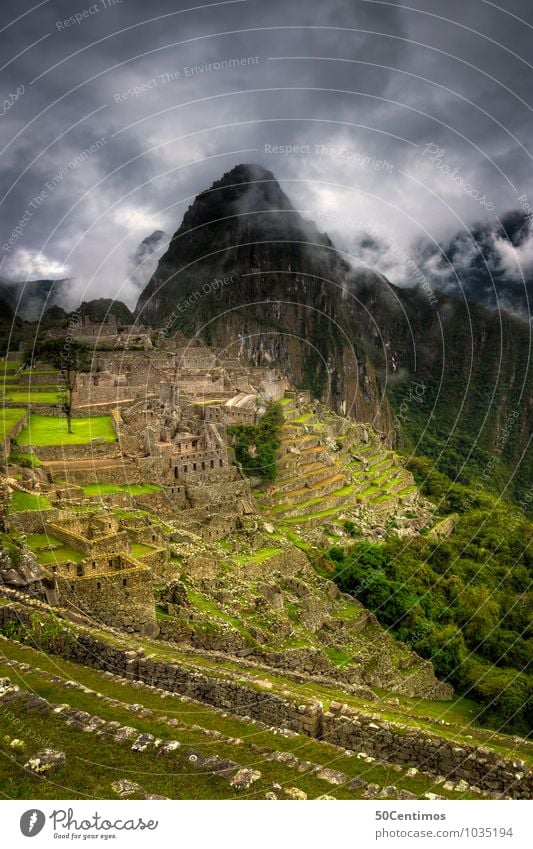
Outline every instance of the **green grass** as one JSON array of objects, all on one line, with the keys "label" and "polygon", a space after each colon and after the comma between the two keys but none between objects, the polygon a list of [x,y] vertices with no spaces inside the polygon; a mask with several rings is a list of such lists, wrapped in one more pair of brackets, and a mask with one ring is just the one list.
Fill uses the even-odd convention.
[{"label": "green grass", "polygon": [[51,504],[47,498],[43,495],[26,493],[15,490],[13,493],[9,506],[9,512],[12,513],[28,510],[46,510],[51,508]]},{"label": "green grass", "polygon": [[[360,776],[383,786],[394,783],[421,795],[428,790],[437,790],[431,778],[419,775],[409,780],[386,766],[367,764],[345,754],[329,744],[298,735],[288,739],[267,730],[260,730],[238,717],[214,712],[207,706],[183,702],[177,697],[164,697],[146,687],[121,686],[97,672],[2,641],[6,655],[38,667],[28,671],[20,679],[17,669],[0,662],[0,672],[54,704],[66,703],[107,720],[115,720],[165,740],[178,739],[182,747],[167,759],[151,747],[145,752],[131,752],[131,744],[120,745],[85,732],[75,725],[69,725],[53,714],[46,715],[27,710],[15,701],[4,719],[0,776],[4,796],[17,799],[58,798],[113,798],[110,784],[121,777],[136,781],[147,791],[174,798],[217,799],[262,798],[273,782],[302,788],[312,799],[326,793],[340,799],[356,798],[362,791],[351,792],[346,786],[333,787],[312,774],[300,773],[284,764],[263,760],[251,744],[291,753],[299,758],[343,771],[349,778]],[[261,778],[248,792],[240,793],[218,776],[193,769],[187,758],[190,747],[206,757],[214,754],[260,770]],[[27,758],[45,745],[66,752],[66,762],[46,781],[21,769]],[[18,754],[10,749],[4,735],[24,739],[26,751]],[[209,729],[242,741],[233,746],[226,739],[212,740],[202,729]],[[127,709],[139,702],[154,713],[142,718]],[[79,682],[90,689],[84,692],[66,686],[69,679]],[[178,728],[170,728],[163,719],[170,715],[183,724]],[[111,706],[97,694],[121,700]],[[444,790],[442,795],[454,797]]]},{"label": "green grass", "polygon": [[85,444],[94,439],[101,439],[107,442],[117,441],[110,416],[103,416],[88,418],[73,418],[72,423],[73,434],[68,434],[66,418],[33,414],[30,418],[27,427],[23,429],[17,438],[18,445],[26,445],[30,444],[40,446]]},{"label": "green grass", "polygon": [[155,604],[155,614],[157,620],[172,620],[173,616],[164,611],[160,604]]},{"label": "green grass", "polygon": [[331,516],[338,512],[341,508],[340,506],[325,510],[314,513],[307,514],[299,517],[295,517],[285,518],[284,521],[285,524],[296,524],[303,523],[321,518],[326,518]]},{"label": "green grass", "polygon": [[230,625],[249,641],[253,642],[250,635],[237,618],[225,613],[216,606],[214,602],[202,593],[192,588],[187,587],[187,594],[190,602],[197,610],[201,611]]},{"label": "green grass", "polygon": [[255,563],[261,563],[282,552],[284,549],[273,547],[267,547],[265,548],[259,549],[252,554],[246,555],[239,555],[231,558],[240,565]]},{"label": "green grass", "polygon": [[21,365],[21,361],[13,360],[7,360],[2,358],[0,361],[0,375],[3,373],[8,373],[15,372]]},{"label": "green grass", "polygon": [[337,666],[344,667],[353,663],[353,658],[351,653],[338,648],[333,647],[329,648],[325,648],[324,652],[332,663]]},{"label": "green grass", "polygon": [[46,533],[32,533],[27,535],[26,542],[30,549],[35,552],[50,546],[60,547],[64,544],[58,539],[53,536]]},{"label": "green grass", "polygon": [[86,497],[100,496],[106,494],[111,494],[125,492],[131,496],[142,495],[162,491],[162,487],[158,485],[149,483],[139,484],[123,484],[101,483],[82,485],[83,492]]},{"label": "green grass", "polygon": [[21,465],[25,467],[34,469],[42,466],[42,462],[35,454],[13,451],[9,454],[8,463],[17,465]]},{"label": "green grass", "polygon": [[19,421],[26,412],[25,408],[7,408],[3,407],[0,419],[0,439],[4,440],[18,421]]},{"label": "green grass", "polygon": [[313,417],[314,414],[309,412],[310,413],[305,413],[292,420],[291,423],[293,425],[303,424]]},{"label": "green grass", "polygon": [[78,563],[82,561],[86,556],[79,552],[68,546],[60,546],[51,550],[41,550],[36,552],[36,557],[38,562],[43,565],[54,565],[71,561]]},{"label": "green grass", "polygon": [[36,404],[40,403],[47,404],[57,404],[61,399],[60,394],[56,391],[51,391],[31,389],[25,389],[21,387],[12,387],[5,386],[5,399],[12,402],[17,403]]},{"label": "green grass", "polygon": [[156,549],[152,546],[141,543],[132,543],[131,547],[133,556],[136,558],[141,558],[146,555],[153,552]]}]

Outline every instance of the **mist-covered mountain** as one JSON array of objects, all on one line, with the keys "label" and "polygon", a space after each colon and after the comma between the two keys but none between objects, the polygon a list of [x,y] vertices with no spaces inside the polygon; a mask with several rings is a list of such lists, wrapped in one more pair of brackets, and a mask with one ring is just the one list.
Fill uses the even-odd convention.
[{"label": "mist-covered mountain", "polygon": [[474,301],[490,308],[510,311],[528,320],[533,312],[533,227],[531,216],[521,211],[511,211],[500,222],[475,225],[470,232],[463,230],[437,246],[428,242],[419,244],[417,262],[436,287],[448,293]]},{"label": "mist-covered mountain", "polygon": [[55,305],[64,306],[68,301],[68,295],[69,279],[47,279],[32,281],[11,281],[0,279],[0,298],[21,318],[28,321],[37,321],[48,308]]},{"label": "mist-covered mountain", "polygon": [[372,422],[395,438],[405,440],[420,453],[429,453],[442,468],[465,481],[489,468],[491,482],[511,480],[510,486],[517,495],[525,489],[531,468],[531,454],[525,454],[531,429],[531,374],[528,367],[529,327],[525,322],[428,289],[395,287],[380,274],[353,268],[323,233],[296,212],[272,173],[254,165],[239,165],[199,195],[189,209],[138,302],[136,314],[142,322],[199,335],[211,344],[237,349],[259,363],[274,362],[289,370],[296,381],[341,411]]}]

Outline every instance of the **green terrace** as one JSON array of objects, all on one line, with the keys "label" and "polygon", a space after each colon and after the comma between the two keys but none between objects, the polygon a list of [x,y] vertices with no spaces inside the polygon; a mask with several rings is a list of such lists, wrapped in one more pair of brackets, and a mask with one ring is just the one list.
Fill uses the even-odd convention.
[{"label": "green terrace", "polygon": [[138,559],[152,553],[156,548],[156,547],[142,543],[131,543],[131,551],[133,556]]},{"label": "green terrace", "polygon": [[9,434],[14,427],[23,417],[26,413],[25,408],[9,408],[3,407],[1,412],[0,421],[0,438],[2,441],[6,439]]},{"label": "green terrace", "polygon": [[232,560],[239,565],[243,565],[255,563],[256,564],[264,562],[276,555],[282,553],[283,549],[275,547],[266,547],[257,550],[252,553],[243,555],[237,555],[232,557]]},{"label": "green terrace", "polygon": [[0,375],[4,373],[12,373],[18,370],[21,366],[21,361],[17,360],[7,360],[4,358],[0,358]]},{"label": "green terrace", "polygon": [[123,484],[101,483],[90,484],[82,485],[83,494],[87,497],[97,497],[107,494],[126,493],[131,496],[135,496],[148,494],[163,491],[162,487],[156,484],[145,483],[141,484]]},{"label": "green terrace", "polygon": [[80,562],[84,559],[84,555],[71,547],[66,545],[58,539],[45,533],[28,534],[26,541],[30,549],[35,553],[37,561],[42,565],[55,565],[71,561],[76,563]]},{"label": "green terrace", "polygon": [[31,510],[47,510],[51,508],[51,502],[43,495],[14,490],[9,505],[9,513],[13,513]]},{"label": "green terrace", "polygon": [[[142,798],[147,793],[178,799],[192,798],[223,799],[243,798],[262,799],[275,782],[287,788],[296,786],[313,799],[325,794],[338,799],[359,798],[364,788],[351,790],[346,783],[355,778],[385,786],[392,784],[423,797],[425,792],[436,792],[448,798],[463,798],[460,794],[445,790],[426,775],[407,776],[406,770],[360,760],[329,744],[300,735],[286,737],[249,721],[172,694],[164,694],[140,684],[114,679],[97,671],[3,640],[1,646],[0,675],[8,677],[31,695],[47,699],[51,705],[64,705],[61,711],[32,710],[24,706],[24,698],[12,702],[3,720],[2,748],[7,756],[0,760],[0,778],[5,795],[16,799],[57,798],[59,786],[65,798],[114,798],[111,784],[119,779],[127,779],[143,786],[131,798]],[[132,751],[131,742],[119,743],[110,735],[103,737],[96,732],[87,734],[83,723],[66,721],[62,717],[66,705],[86,713],[85,724],[92,716],[136,729],[141,734],[150,734],[162,743],[158,746],[151,744],[141,751]],[[259,770],[259,779],[246,790],[238,790],[214,771],[196,769],[191,754],[229,759],[239,766]],[[23,765],[38,748],[40,740],[46,740],[46,746],[65,752],[65,762],[48,781],[23,769]],[[347,782],[334,787],[316,774],[315,766],[343,771]],[[171,754],[163,755],[159,746],[174,740],[180,745]],[[22,738],[25,750],[10,748],[11,738]],[[295,763],[308,762],[310,766],[302,770],[291,767],[291,755]]]},{"label": "green terrace", "polygon": [[16,438],[19,446],[29,445],[44,446],[85,444],[97,439],[101,441],[112,442],[117,440],[110,416],[101,416],[86,418],[72,418],[72,433],[68,433],[66,418],[57,416],[48,416],[31,414],[27,425]]},{"label": "green terrace", "polygon": [[12,387],[14,388],[5,387],[4,400],[14,403],[35,404],[56,404],[60,402],[62,397],[60,393],[56,390],[28,389],[21,387]]},{"label": "green terrace", "polygon": [[[399,705],[365,700],[336,686],[312,681],[296,682],[277,670],[245,668],[236,661],[204,657],[146,638],[135,638],[135,642],[100,629],[91,629],[91,633],[98,639],[121,648],[141,647],[155,659],[178,663],[188,668],[205,674],[236,681],[258,692],[264,691],[264,681],[272,685],[271,692],[277,692],[299,704],[307,699],[318,698],[326,710],[332,701],[338,701],[364,712],[374,714],[395,724],[398,733],[408,733],[415,725],[417,729],[428,731],[455,742],[487,746],[505,756],[522,758],[529,764],[533,764],[533,746],[525,740],[480,727],[476,723],[477,705],[463,698],[443,702],[399,696]],[[45,661],[57,669],[66,664],[79,671],[71,677],[82,682],[84,676],[97,673],[56,656],[49,658],[44,654],[34,655],[35,666]],[[3,655],[13,651],[32,651],[2,641],[1,646]],[[139,690],[132,687],[132,700],[138,702]],[[383,699],[391,697],[390,692],[383,691],[380,695]],[[73,630],[83,632],[87,629],[76,626]],[[398,784],[396,777],[393,783]]]}]

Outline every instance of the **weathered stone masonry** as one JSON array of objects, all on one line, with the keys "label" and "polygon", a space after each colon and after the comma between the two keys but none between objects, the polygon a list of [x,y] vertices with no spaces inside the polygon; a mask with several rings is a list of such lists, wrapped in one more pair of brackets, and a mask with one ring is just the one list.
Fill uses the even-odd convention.
[{"label": "weathered stone masonry", "polygon": [[[246,715],[271,725],[283,727],[394,763],[405,763],[434,774],[465,780],[470,784],[494,794],[519,799],[533,799],[533,771],[520,761],[501,758],[490,749],[467,745],[457,746],[454,742],[417,728],[407,728],[334,703],[325,712],[320,702],[314,700],[298,704],[231,680],[207,675],[174,663],[157,659],[155,655],[146,657],[143,650],[130,651],[103,641],[78,625],[76,642],[65,647],[65,654],[75,661],[193,698],[239,715]],[[27,621],[28,611],[18,604],[0,608],[0,623],[16,618]]]}]

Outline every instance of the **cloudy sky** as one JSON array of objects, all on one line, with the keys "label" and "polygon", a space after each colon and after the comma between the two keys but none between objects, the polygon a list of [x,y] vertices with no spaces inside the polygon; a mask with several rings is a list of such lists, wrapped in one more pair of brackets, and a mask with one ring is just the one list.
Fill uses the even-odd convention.
[{"label": "cloudy sky", "polygon": [[[273,171],[296,206],[358,261],[374,263],[400,285],[409,282],[409,260],[417,255],[417,245],[440,243],[458,233],[467,235],[478,221],[489,227],[497,255],[518,287],[533,262],[533,239],[529,235],[514,249],[498,237],[497,222],[508,210],[533,208],[532,125],[533,8],[528,0],[413,0],[404,4],[379,0],[240,0],[196,4],[194,0],[95,0],[3,0],[1,8],[2,103],[0,107],[0,188],[2,199],[0,277],[19,280],[71,276],[73,305],[82,297],[115,296],[133,305],[166,239],[142,241],[158,229],[171,236],[195,195],[239,162],[257,162]],[[436,252],[433,261],[436,276],[442,272]]]}]

